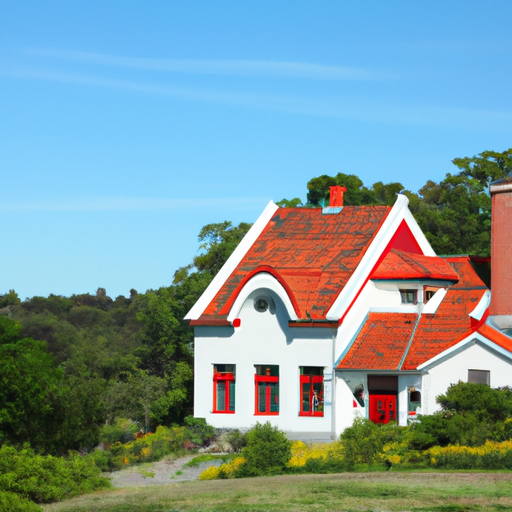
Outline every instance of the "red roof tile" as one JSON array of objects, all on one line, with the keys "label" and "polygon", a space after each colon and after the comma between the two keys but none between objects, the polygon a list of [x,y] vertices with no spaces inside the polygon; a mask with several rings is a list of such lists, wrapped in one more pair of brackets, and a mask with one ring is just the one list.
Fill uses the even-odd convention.
[{"label": "red roof tile", "polygon": [[458,281],[459,277],[452,267],[443,259],[437,256],[427,256],[409,253],[392,249],[385,257],[378,267],[369,278],[374,279],[432,279],[441,280]]},{"label": "red roof tile", "polygon": [[299,208],[279,208],[256,241],[224,284],[196,323],[200,323],[210,318],[226,318],[230,308],[246,277],[260,267],[264,266],[273,270],[273,274],[278,277],[292,295],[299,318],[308,319],[308,314],[314,319],[325,319],[326,313],[358,265],[374,237],[390,210],[388,206],[345,206],[339,214],[323,215],[321,209]]},{"label": "red roof tile", "polygon": [[367,369],[394,370],[398,368],[414,329],[417,314],[402,314],[370,313],[364,325],[350,349],[337,368],[342,369]]},{"label": "red roof tile", "polygon": [[[469,257],[448,257],[446,260],[460,277],[460,281],[450,287],[444,299],[435,314],[424,314],[418,319],[417,314],[383,313],[371,313],[346,355],[338,365],[338,369],[376,369],[413,370],[425,362],[453,346],[476,329],[468,315],[476,306],[487,288],[480,279],[473,268]],[[406,316],[413,319],[410,329],[405,329],[401,324]],[[373,351],[380,347],[379,352],[383,354],[381,360],[375,358]],[[370,329],[370,325],[379,325],[378,329]],[[411,341],[413,330],[414,335]]]}]

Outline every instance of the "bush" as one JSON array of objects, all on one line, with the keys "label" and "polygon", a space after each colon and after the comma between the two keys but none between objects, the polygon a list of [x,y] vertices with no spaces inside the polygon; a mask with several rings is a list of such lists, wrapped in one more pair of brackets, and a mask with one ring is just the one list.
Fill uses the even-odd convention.
[{"label": "bush", "polygon": [[42,509],[34,503],[17,495],[17,494],[10,492],[0,491],[0,510],[3,512],[41,512]]},{"label": "bush", "polygon": [[398,427],[396,423],[380,424],[376,424],[366,419],[356,418],[352,426],[348,428],[341,434],[340,438],[343,449],[343,456],[348,467],[353,467],[359,464],[372,464],[381,462],[379,455],[386,444],[395,441],[400,441],[407,431],[407,427]]},{"label": "bush", "polygon": [[443,410],[430,416],[420,416],[420,421],[413,427],[417,434],[423,433],[425,442],[421,448],[425,449],[435,445],[442,446],[458,444],[468,446],[481,446],[488,440],[499,442],[504,441],[512,437],[512,389],[506,387],[493,389],[483,384],[467,383],[459,382],[450,386],[444,394],[436,397]]},{"label": "bush", "polygon": [[18,449],[5,445],[0,448],[0,491],[7,491],[12,492],[37,503],[49,503],[96,490],[110,487],[110,481],[100,476],[101,471],[96,465],[92,456],[84,457],[76,453],[70,453],[68,458],[37,455],[29,448]]},{"label": "bush", "polygon": [[209,444],[215,437],[216,433],[214,427],[208,424],[204,418],[196,418],[192,416],[187,416],[184,420],[186,427],[186,437],[194,444],[198,446],[203,446]]},{"label": "bush", "polygon": [[171,454],[179,454],[185,452],[183,447],[186,442],[185,427],[169,427],[159,426],[154,434],[151,433],[137,437],[134,441],[124,444],[117,442],[111,445],[109,451],[103,451],[96,450],[92,456],[100,468],[105,471],[111,471],[120,469],[126,465],[142,463],[160,460],[164,457]]},{"label": "bush", "polygon": [[245,476],[255,476],[279,474],[283,472],[286,464],[291,457],[291,443],[279,429],[268,422],[264,424],[257,423],[246,435],[247,443],[246,447],[242,451],[242,455],[245,459],[245,463],[241,468],[241,473]]},{"label": "bush", "polygon": [[309,446],[301,441],[293,441],[291,448],[292,456],[286,465],[288,473],[299,473],[322,474],[347,471],[348,467],[343,457],[340,442],[330,443],[313,443]]},{"label": "bush", "polygon": [[133,440],[139,429],[138,425],[129,419],[123,419],[121,418],[116,421],[114,425],[104,425],[100,430],[100,442],[104,442],[110,444],[117,443],[115,442],[127,443]]},{"label": "bush", "polygon": [[430,459],[430,465],[437,468],[456,469],[483,469],[487,470],[508,469],[512,469],[512,439],[504,442],[499,443],[488,441],[484,445],[477,447],[459,446],[459,445],[443,447],[436,446],[431,448],[426,452]]},{"label": "bush", "polygon": [[241,430],[235,429],[227,433],[226,440],[230,445],[235,453],[239,453],[247,444],[247,440],[245,434],[241,433]]}]

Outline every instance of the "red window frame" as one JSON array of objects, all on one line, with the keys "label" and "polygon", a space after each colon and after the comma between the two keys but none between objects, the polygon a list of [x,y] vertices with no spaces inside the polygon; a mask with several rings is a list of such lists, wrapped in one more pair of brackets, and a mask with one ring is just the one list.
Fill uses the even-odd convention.
[{"label": "red window frame", "polygon": [[[323,387],[324,379],[323,375],[310,375],[304,374],[300,376],[300,401],[299,416],[307,416],[324,417],[324,404]],[[317,395],[319,404],[315,405],[314,392],[318,387],[320,390]],[[307,410],[304,410],[306,403],[307,405]],[[305,388],[309,385],[309,389]]]},{"label": "red window frame", "polygon": [[[255,415],[279,415],[279,376],[261,375],[255,374]],[[260,402],[259,398],[261,389],[264,389],[265,405],[265,410],[260,412]],[[274,404],[272,404],[273,389],[277,389],[277,391],[274,395]],[[271,386],[275,383],[275,387]]]},{"label": "red window frame", "polygon": [[[231,401],[231,383],[235,383],[235,375],[230,372],[214,372],[213,381],[214,382],[213,389],[213,413],[231,414],[235,414],[235,406],[233,401],[233,410],[230,409]],[[218,405],[217,398],[217,390],[219,385],[224,385],[225,400],[224,401],[225,405],[225,409],[218,409],[217,406]]]}]

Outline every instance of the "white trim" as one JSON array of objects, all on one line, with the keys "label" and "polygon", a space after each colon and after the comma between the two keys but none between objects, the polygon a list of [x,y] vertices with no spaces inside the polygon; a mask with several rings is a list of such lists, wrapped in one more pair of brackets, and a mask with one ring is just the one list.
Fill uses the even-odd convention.
[{"label": "white trim", "polygon": [[397,199],[395,203],[357,267],[327,313],[326,319],[335,321],[339,320],[350,306],[353,299],[361,288],[380,257],[404,219],[425,256],[435,256],[435,253],[410,212],[408,208],[409,199],[403,194],[398,194]]},{"label": "white trim", "polygon": [[491,293],[489,290],[484,293],[476,307],[469,313],[470,317],[478,321],[480,321],[483,316],[485,312],[489,306],[491,298]]},{"label": "white trim", "polygon": [[261,234],[264,229],[272,217],[279,207],[271,201],[270,201],[260,216],[247,233],[242,240],[196,303],[185,316],[185,320],[197,320],[215,297],[223,285]]},{"label": "white trim", "polygon": [[227,319],[231,324],[234,319],[238,317],[245,302],[251,293],[258,290],[269,290],[277,295],[282,301],[291,320],[297,320],[298,318],[295,313],[292,303],[285,289],[274,276],[267,272],[263,272],[255,275],[246,283],[233,304],[228,315]]},{"label": "white trim", "polygon": [[404,219],[420,247],[422,251],[424,256],[437,256],[417,222],[412,214],[407,207],[404,214]]},{"label": "white trim", "polygon": [[491,341],[478,332],[476,332],[471,334],[453,346],[417,367],[417,370],[429,370],[433,367],[454,355],[468,346],[477,343],[479,343],[494,351],[512,361],[512,353]]},{"label": "white trim", "polygon": [[444,288],[439,288],[434,294],[428,302],[424,305],[423,314],[435,314],[438,308],[447,294],[447,290]]}]

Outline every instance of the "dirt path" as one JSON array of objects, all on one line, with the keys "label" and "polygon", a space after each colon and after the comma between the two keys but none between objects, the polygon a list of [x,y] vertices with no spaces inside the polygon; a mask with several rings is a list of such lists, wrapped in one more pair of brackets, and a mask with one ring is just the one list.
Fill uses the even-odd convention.
[{"label": "dirt path", "polygon": [[140,466],[133,466],[123,470],[105,474],[110,478],[114,488],[141,487],[162,485],[166,485],[177,482],[196,480],[205,469],[211,466],[218,466],[222,464],[221,459],[204,462],[198,466],[190,467],[185,467],[186,463],[193,459],[197,455],[193,455],[171,460],[166,460],[144,464]]}]

